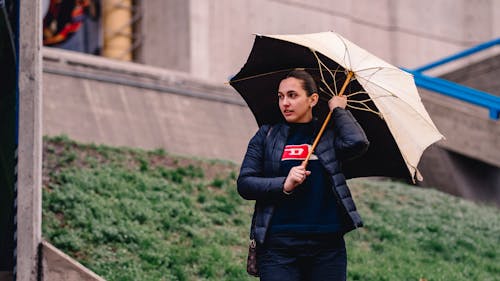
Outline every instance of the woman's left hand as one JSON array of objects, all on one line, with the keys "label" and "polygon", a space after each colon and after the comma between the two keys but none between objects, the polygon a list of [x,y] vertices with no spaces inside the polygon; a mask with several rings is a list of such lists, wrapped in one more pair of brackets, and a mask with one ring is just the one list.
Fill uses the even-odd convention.
[{"label": "woman's left hand", "polygon": [[337,107],[339,107],[345,109],[347,105],[347,97],[343,95],[344,96],[333,96],[328,102],[328,106],[329,104],[330,111],[332,111]]},{"label": "woman's left hand", "polygon": [[300,165],[291,168],[288,175],[285,180],[284,184],[283,189],[284,192],[289,193],[293,191],[296,187],[304,182],[307,176],[311,175],[311,171],[306,170],[305,166]]}]

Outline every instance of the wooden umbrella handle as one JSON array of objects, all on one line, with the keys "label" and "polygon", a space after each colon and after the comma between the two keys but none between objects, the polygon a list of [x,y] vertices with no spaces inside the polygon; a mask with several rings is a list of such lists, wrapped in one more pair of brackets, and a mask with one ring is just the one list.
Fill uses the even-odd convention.
[{"label": "wooden umbrella handle", "polygon": [[[321,128],[316,137],[308,154],[306,158],[302,163],[301,166],[306,167],[312,154],[314,151],[326,127],[326,126],[331,118],[332,112],[334,111],[329,111],[329,112],[323,123]],[[345,81],[338,95],[339,96],[343,96],[344,92],[352,77],[354,73],[351,71],[349,71]]]}]

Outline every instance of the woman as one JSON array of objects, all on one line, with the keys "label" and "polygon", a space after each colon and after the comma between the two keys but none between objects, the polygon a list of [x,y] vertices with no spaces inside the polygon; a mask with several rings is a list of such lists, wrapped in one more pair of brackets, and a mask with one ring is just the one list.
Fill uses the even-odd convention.
[{"label": "woman", "polygon": [[313,108],[318,102],[319,98],[316,85],[312,77],[304,70],[294,70],[280,82],[278,91],[279,107],[286,122],[273,125],[265,125],[260,128],[254,137],[250,140],[237,183],[239,195],[248,200],[256,200],[254,216],[252,221],[251,236],[257,243],[257,260],[261,280],[346,280],[347,258],[343,234],[363,224],[352,199],[341,169],[341,161],[363,154],[369,145],[364,132],[350,112],[346,110],[347,101],[346,97],[335,96],[328,102],[332,115],[332,122],[322,136],[306,168],[301,165],[321,125],[313,116]]}]

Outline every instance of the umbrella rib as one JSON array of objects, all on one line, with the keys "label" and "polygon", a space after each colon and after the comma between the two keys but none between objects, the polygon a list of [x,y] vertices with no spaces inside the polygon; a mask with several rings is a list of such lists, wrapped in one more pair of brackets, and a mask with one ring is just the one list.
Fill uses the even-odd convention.
[{"label": "umbrella rib", "polygon": [[348,100],[349,102],[358,103],[364,103],[372,100],[370,99],[367,99],[363,100]]},{"label": "umbrella rib", "polygon": [[406,74],[410,75],[412,75],[396,67],[386,66],[387,67],[379,66],[375,66],[373,67],[369,67],[361,69],[355,70],[355,72],[359,72],[366,71],[374,69],[378,70],[387,69],[391,69],[396,71],[403,72]]},{"label": "umbrella rib", "polygon": [[[371,78],[378,72],[382,70],[382,68],[375,68],[378,70],[371,74],[366,78],[363,77],[363,79],[367,82],[363,84],[360,83],[363,88],[366,88],[363,86],[369,83],[373,84],[378,87],[382,89],[387,92],[391,96],[401,99],[402,98],[400,98],[384,87],[383,87],[378,84],[371,81]],[[359,80],[358,81],[359,83]]]},{"label": "umbrella rib", "polygon": [[298,68],[288,68],[290,69],[285,69],[279,70],[263,73],[258,74],[242,78],[234,80],[229,81],[230,84],[235,82],[239,82],[242,81],[259,77],[273,74],[286,71],[291,71]]},{"label": "umbrella rib", "polygon": [[[381,66],[365,68],[364,69],[354,70],[351,63],[352,63],[348,46],[343,37],[342,38],[339,34],[335,33],[335,34],[342,43],[344,46],[344,57],[343,61],[346,62],[348,61],[345,58],[347,55],[348,59],[349,65],[348,69],[356,73],[357,72],[373,69],[380,69],[378,70],[385,68],[391,69],[398,70],[408,75],[412,75],[410,73],[403,71],[400,69],[396,67],[386,66],[388,67],[381,67]],[[346,65],[348,65],[347,62]]]},{"label": "umbrella rib", "polygon": [[365,108],[356,106],[348,104],[347,103],[347,107],[363,111],[365,111],[373,113],[377,115],[381,118],[383,119],[383,115],[381,113],[374,110],[370,108],[365,104],[363,103],[359,103],[362,104],[364,107]]},{"label": "umbrella rib", "polygon": [[[382,68],[373,68],[377,70],[373,72],[366,78],[367,83],[368,82],[371,82],[371,80],[375,74],[377,74],[380,70],[381,72]],[[372,83],[376,85],[378,84],[374,83]],[[388,91],[385,89],[384,89],[384,90]]]},{"label": "umbrella rib", "polygon": [[[408,105],[409,108],[419,116],[430,126],[434,128],[435,128],[435,125],[431,122],[433,121],[426,120],[428,119],[423,117],[421,113],[414,108],[410,103],[394,94],[390,91],[384,87],[381,86],[368,80],[365,81],[368,82],[369,82],[382,89],[388,93],[388,95],[386,96],[380,96],[376,98],[391,97],[396,98],[404,103]],[[417,97],[420,98],[420,97],[417,92]]]},{"label": "umbrella rib", "polygon": [[[332,95],[333,96],[334,96],[336,92],[333,92],[329,85],[325,81],[322,69],[322,66],[328,71],[333,78],[335,82],[335,76],[327,66],[321,61],[317,55],[315,50],[311,49],[310,49],[317,61],[320,71],[321,79],[322,83],[326,86]],[[337,91],[336,84],[336,83],[334,83],[335,87],[335,91]]]},{"label": "umbrella rib", "polygon": [[369,96],[369,93],[365,91],[356,91],[358,92],[351,93],[345,96],[349,97],[361,94],[365,94]]},{"label": "umbrella rib", "polygon": [[[374,76],[383,69],[379,67],[376,68],[372,68],[370,69],[375,69],[374,73],[373,71],[368,77],[370,78],[370,81],[373,77]],[[364,71],[366,70],[361,70]]]},{"label": "umbrella rib", "polygon": [[[318,63],[320,71],[321,78],[321,82],[326,85],[332,96],[334,96],[336,92],[337,94],[336,79],[336,75],[334,75],[330,69],[324,64],[313,49],[310,49],[311,51],[314,55]],[[372,109],[367,105],[364,102],[370,101],[372,99],[365,99],[367,100],[359,101],[355,101],[351,100],[350,102],[361,104],[365,107],[364,108],[350,105],[351,108],[366,111],[371,112],[379,116],[380,117],[382,117],[381,113],[376,111]],[[323,74],[322,67],[323,67],[329,72],[332,77],[334,81],[335,92],[332,92],[332,90],[326,82]],[[367,92],[363,91],[358,91],[358,92],[347,95],[347,97],[363,93],[369,94]],[[328,94],[325,90],[320,87],[320,90],[327,94]],[[335,70],[335,74],[337,72],[339,67]],[[380,67],[377,71],[377,73],[380,69]],[[376,72],[372,74],[373,76]]]},{"label": "umbrella rib", "polygon": [[[330,92],[325,91],[323,88],[319,87],[319,90],[324,93],[330,98],[332,96]],[[321,99],[321,96],[320,97]]]},{"label": "umbrella rib", "polygon": [[[353,70],[351,62],[352,63],[350,55],[347,44],[344,40],[340,35],[335,33],[335,34],[342,43],[344,46],[344,56],[343,60],[346,65],[349,65],[348,69]],[[349,64],[347,64],[346,55],[348,58]]]},{"label": "umbrella rib", "polygon": [[[231,84],[233,83],[247,80],[264,76],[269,75],[270,75],[282,72],[296,70],[296,69],[309,70],[320,70],[321,72],[321,67],[319,68],[313,68],[299,67],[295,67],[293,68],[283,69],[279,70],[262,73],[246,77],[241,78],[239,79],[231,80],[227,82],[224,83],[227,84]],[[337,71],[338,70],[334,71],[337,72]]]},{"label": "umbrella rib", "polygon": [[[377,98],[390,97],[397,98],[405,103],[415,112],[420,116],[421,116],[419,112],[413,108],[410,104],[403,99],[400,98],[384,87],[381,86],[376,83],[372,82],[370,78],[372,77],[384,68],[382,67],[374,67],[370,68],[363,69],[365,70],[372,69],[376,69],[376,71],[372,73],[365,79],[366,83],[363,84],[371,83],[381,88],[386,91],[389,95],[374,97]],[[329,86],[324,79],[322,68],[323,66],[327,70],[335,81],[335,76],[327,66],[320,60],[315,51],[311,49],[318,62],[319,67],[322,81],[322,83],[326,85],[332,96],[335,95],[332,90]],[[368,109],[354,106],[347,105],[351,108],[367,111],[381,116],[383,115],[379,112],[375,111],[366,105],[362,103]],[[348,95],[348,97],[354,95],[363,93],[364,92],[360,91],[353,94]],[[423,118],[429,125],[433,125],[424,118]],[[324,92],[328,94],[326,91],[320,88]],[[336,83],[334,83],[335,87],[336,89]],[[371,98],[372,101],[375,98]],[[367,92],[364,93],[369,94]]]},{"label": "umbrella rib", "polygon": [[327,101],[327,103],[330,99],[330,97],[326,97],[320,96],[319,98],[324,101]]},{"label": "umbrella rib", "polygon": [[385,95],[381,95],[374,97],[370,97],[369,93],[366,91],[359,91],[347,95],[347,97],[349,97],[361,94],[365,94],[369,96],[369,97],[370,98],[365,101],[371,100],[373,101],[375,99],[387,97],[393,97],[398,98],[392,94]]}]

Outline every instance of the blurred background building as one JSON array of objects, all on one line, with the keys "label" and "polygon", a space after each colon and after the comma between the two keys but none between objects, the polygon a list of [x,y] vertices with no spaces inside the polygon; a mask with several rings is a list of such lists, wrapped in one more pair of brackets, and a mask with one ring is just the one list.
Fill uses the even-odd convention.
[{"label": "blurred background building", "polygon": [[0,0],[0,31],[2,95],[0,99],[1,135],[0,163],[4,172],[0,176],[1,223],[0,266],[0,279],[12,273],[13,231],[16,171],[17,137],[16,84],[16,53],[31,45],[17,41],[19,23],[39,21],[39,35],[44,46],[40,51],[42,56],[41,102],[43,134],[51,136],[64,134],[78,141],[151,149],[162,148],[173,154],[241,161],[248,141],[258,128],[243,99],[226,83],[246,61],[255,34],[309,33],[333,30],[392,64],[413,71],[424,103],[437,126],[447,139],[431,147],[424,155],[419,167],[424,177],[423,186],[431,186],[461,197],[500,205],[500,124],[498,120],[500,108],[500,51],[498,45],[500,30],[500,0],[423,0],[419,1],[369,0],[344,1],[336,0],[236,0],[37,0],[38,9],[26,14],[41,15],[39,19],[18,18],[19,10],[30,9],[14,0]]}]

